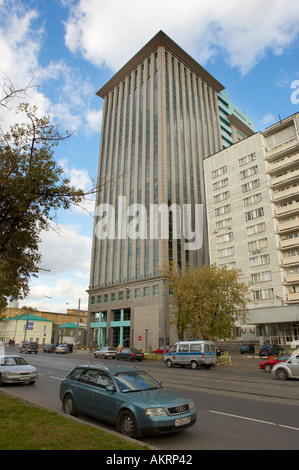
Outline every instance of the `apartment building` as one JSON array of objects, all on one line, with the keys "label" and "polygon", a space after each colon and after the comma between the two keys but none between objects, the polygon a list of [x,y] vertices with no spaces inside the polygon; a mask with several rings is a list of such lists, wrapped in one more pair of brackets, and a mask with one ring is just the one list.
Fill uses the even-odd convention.
[{"label": "apartment building", "polygon": [[240,269],[244,281],[251,283],[251,301],[246,325],[237,324],[239,337],[288,345],[294,340],[299,339],[299,137],[298,133],[299,121],[299,114],[295,114],[267,128],[263,133],[259,132],[207,158],[204,162],[210,262]]}]

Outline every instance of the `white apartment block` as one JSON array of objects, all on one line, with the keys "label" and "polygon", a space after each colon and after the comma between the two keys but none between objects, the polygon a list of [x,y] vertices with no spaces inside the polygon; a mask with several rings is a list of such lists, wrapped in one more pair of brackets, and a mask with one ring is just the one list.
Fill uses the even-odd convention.
[{"label": "white apartment block", "polygon": [[257,133],[205,159],[204,165],[210,263],[234,267],[242,271],[242,280],[251,284],[251,300],[246,325],[241,325],[237,322],[237,334],[240,339],[250,340],[259,339],[260,343],[267,342],[288,345],[294,340],[299,340],[299,134],[299,112],[269,127],[262,133]]}]

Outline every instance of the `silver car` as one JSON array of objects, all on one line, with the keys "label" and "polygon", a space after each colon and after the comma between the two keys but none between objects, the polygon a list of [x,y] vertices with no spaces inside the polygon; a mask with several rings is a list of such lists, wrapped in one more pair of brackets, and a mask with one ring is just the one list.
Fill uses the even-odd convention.
[{"label": "silver car", "polygon": [[94,357],[99,358],[110,358],[115,359],[115,356],[118,350],[113,347],[102,347],[102,348],[94,352]]},{"label": "silver car", "polygon": [[26,360],[22,357],[17,355],[6,355],[0,357],[0,386],[6,383],[23,383],[28,382],[33,385],[38,377],[38,373],[36,368],[28,364]]},{"label": "silver car", "polygon": [[290,378],[299,378],[299,355],[297,354],[293,354],[287,361],[283,363],[279,363],[274,366],[272,370],[272,375],[273,373],[274,378],[281,380],[286,380]]}]

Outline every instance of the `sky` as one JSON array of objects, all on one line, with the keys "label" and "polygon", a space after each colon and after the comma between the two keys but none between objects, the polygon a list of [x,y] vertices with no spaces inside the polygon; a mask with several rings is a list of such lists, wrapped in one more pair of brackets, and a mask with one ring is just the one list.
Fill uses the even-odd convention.
[{"label": "sky", "polygon": [[[254,122],[256,131],[261,131],[279,120],[298,112],[299,94],[299,2],[292,0],[183,0],[24,0],[0,0],[0,84],[9,79],[16,88],[31,85],[25,100],[37,105],[41,115],[49,115],[53,122],[74,133],[71,140],[60,145],[55,152],[55,157],[72,184],[87,191],[95,184],[97,175],[103,101],[95,93],[161,29],[219,81],[223,84],[232,102]],[[30,295],[19,302],[19,306],[28,305],[41,310],[65,313],[68,308],[78,308],[79,300],[81,308],[87,309],[93,223],[94,202],[91,197],[81,208],[75,207],[68,211],[58,211],[50,231],[41,234],[42,241],[40,247],[43,259],[38,277],[30,282]],[[1,117],[7,125],[15,122],[16,116],[13,110]]]}]

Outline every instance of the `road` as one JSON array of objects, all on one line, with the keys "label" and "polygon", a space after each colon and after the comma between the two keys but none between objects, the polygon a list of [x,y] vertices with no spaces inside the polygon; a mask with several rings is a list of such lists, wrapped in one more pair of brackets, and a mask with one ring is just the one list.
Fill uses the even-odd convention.
[{"label": "road", "polygon": [[[276,381],[271,375],[259,370],[259,359],[247,359],[235,353],[232,357],[232,365],[221,366],[207,370],[202,369],[174,368],[169,369],[162,363],[155,361],[143,361],[142,367],[157,379],[162,381],[164,386],[180,391],[191,398],[194,402],[198,412],[197,422],[192,428],[175,434],[147,438],[143,440],[158,449],[173,450],[267,450],[273,449],[282,450],[290,449],[295,450],[299,449],[299,380],[285,381]],[[61,403],[59,399],[59,389],[61,380],[75,364],[110,362],[97,359],[87,353],[82,353],[63,355],[47,354],[41,351],[36,355],[25,355],[28,362],[37,367],[39,372],[39,378],[34,386],[20,385],[8,385],[6,391],[55,411],[61,412]],[[83,417],[84,420],[108,429],[116,430],[98,421]],[[17,348],[6,348],[6,354],[17,352]]]}]

